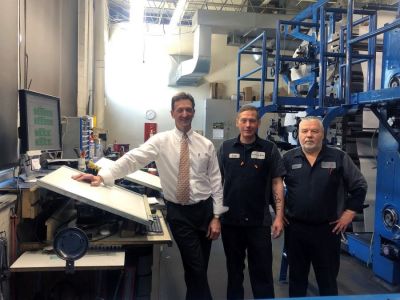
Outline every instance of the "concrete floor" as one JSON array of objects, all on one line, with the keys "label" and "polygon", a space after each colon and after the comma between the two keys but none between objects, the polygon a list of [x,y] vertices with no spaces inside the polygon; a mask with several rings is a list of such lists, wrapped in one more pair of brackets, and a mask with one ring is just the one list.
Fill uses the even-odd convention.
[{"label": "concrete floor", "polygon": [[[340,295],[355,295],[382,294],[400,292],[399,287],[391,287],[381,281],[374,276],[372,271],[355,258],[343,253],[341,259],[341,267],[338,280],[339,292]],[[164,247],[161,255],[160,284],[160,299],[165,300],[175,300],[184,299],[186,290],[183,277],[183,271],[179,252],[175,244],[171,247]],[[208,277],[212,295],[215,300],[226,298],[226,287],[227,277],[225,263],[225,258],[221,238],[213,243],[209,266]],[[274,254],[273,269],[275,284],[275,293],[277,298],[281,298],[288,297],[288,284],[278,282],[281,260],[282,238],[273,241],[273,250]],[[310,281],[308,293],[309,296],[318,296],[318,289],[314,277],[313,270],[310,273]],[[252,295],[247,270],[245,270],[245,295],[246,299],[251,299]]]}]

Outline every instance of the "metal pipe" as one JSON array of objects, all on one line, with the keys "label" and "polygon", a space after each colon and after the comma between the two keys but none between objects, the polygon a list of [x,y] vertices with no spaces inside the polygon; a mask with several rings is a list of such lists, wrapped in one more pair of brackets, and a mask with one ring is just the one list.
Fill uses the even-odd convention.
[{"label": "metal pipe", "polygon": [[239,49],[240,54],[241,53],[243,52],[248,48],[254,44],[261,38],[263,37],[264,33],[264,32],[262,33],[258,36],[246,44],[246,45]]},{"label": "metal pipe", "polygon": [[261,70],[262,68],[262,66],[260,66],[256,68],[238,77],[238,79],[242,80],[243,79]]},{"label": "metal pipe", "polygon": [[395,5],[382,4],[374,3],[367,3],[361,8],[366,9],[383,11],[397,11],[397,9]]},{"label": "metal pipe", "polygon": [[[375,90],[375,86],[376,58],[376,36],[372,37],[368,40],[368,54],[372,56],[373,57],[368,60],[368,90]],[[369,25],[369,31],[371,32],[376,31],[377,25],[377,15],[375,14],[370,16]]]},{"label": "metal pipe", "polygon": [[260,107],[263,107],[264,105],[264,99],[265,101],[264,93],[265,93],[264,89],[266,77],[267,56],[266,47],[266,33],[265,30],[262,34],[262,61],[261,68],[262,66],[261,75],[260,95]]},{"label": "metal pipe", "polygon": [[386,32],[391,30],[400,26],[400,19],[398,19],[393,22],[382,27],[372,32],[359,36],[356,38],[350,40],[350,43],[353,44],[370,38]]},{"label": "metal pipe", "polygon": [[105,104],[105,42],[106,44],[105,36],[108,36],[108,28],[106,19],[107,15],[106,10],[107,4],[105,0],[94,1],[94,71],[94,84],[93,107],[93,113],[96,117],[96,127],[100,128],[104,128]]},{"label": "metal pipe", "polygon": [[[363,17],[353,22],[353,27],[361,24],[367,21],[369,21],[369,16],[367,17]],[[343,25],[340,27],[344,29],[345,32],[347,29],[347,25]],[[372,13],[371,15],[373,15]]]},{"label": "metal pipe", "polygon": [[351,89],[352,85],[351,82],[352,66],[351,61],[352,63],[352,49],[351,44],[350,42],[352,38],[353,22],[353,11],[354,5],[353,0],[348,0],[347,18],[346,47],[346,65],[345,86],[345,104],[350,104]]},{"label": "metal pipe", "polygon": [[352,61],[352,65],[359,64],[365,62],[369,62],[369,59],[365,58],[361,59],[355,60]]},{"label": "metal pipe", "polygon": [[310,27],[316,27],[320,24],[316,23],[304,22],[296,21],[282,20],[281,23],[283,25],[292,25],[297,26]]},{"label": "metal pipe", "polygon": [[319,63],[319,60],[317,59],[311,59],[296,57],[296,58],[288,56],[286,56],[282,55],[281,57],[280,55],[280,60],[285,61],[299,62],[310,63]]},{"label": "metal pipe", "polygon": [[341,57],[345,57],[345,54],[343,53],[330,52],[326,52],[325,51],[324,56],[331,57],[339,58]]},{"label": "metal pipe", "polygon": [[326,58],[325,54],[326,48],[326,38],[325,17],[326,17],[325,10],[324,6],[320,6],[320,26],[319,30],[320,38],[319,44],[320,42],[320,55],[319,70],[320,68],[319,77],[319,107],[325,107],[324,103],[326,84]]},{"label": "metal pipe", "polygon": [[277,21],[276,32],[276,42],[275,69],[275,79],[273,87],[273,98],[272,100],[273,104],[277,104],[278,91],[279,83],[280,63],[280,35],[281,21]]},{"label": "metal pipe", "polygon": [[[262,79],[260,78],[243,78],[240,80],[245,81],[259,81]],[[275,80],[273,79],[265,79],[265,81],[273,82]]]},{"label": "metal pipe", "polygon": [[[343,81],[343,67],[342,67],[345,56],[344,47],[344,30],[346,30],[342,27],[340,28],[339,43],[339,52],[344,56],[340,56],[339,59],[339,82],[342,83]],[[343,101],[343,86],[344,85],[340,84],[339,89],[339,93],[338,97],[340,101]]]},{"label": "metal pipe", "polygon": [[237,87],[236,91],[237,95],[236,107],[236,111],[239,111],[240,107],[240,80],[239,80],[241,69],[241,54],[239,51],[237,55],[238,60],[237,67],[237,83],[236,87]]},{"label": "metal pipe", "polygon": [[[331,52],[325,52],[325,56],[332,57],[340,58],[341,57],[345,57],[345,54],[341,53]],[[374,55],[370,54],[372,55],[357,54],[353,54],[353,58],[364,59],[370,59],[374,58]]]},{"label": "metal pipe", "polygon": [[331,0],[319,0],[319,1],[309,6],[294,17],[292,20],[303,20],[312,17],[314,17],[314,13],[322,6],[326,3],[327,3]]},{"label": "metal pipe", "polygon": [[353,26],[356,26],[361,24],[365,22],[370,20],[370,18],[371,14],[370,16],[364,17],[361,18],[355,21],[354,20]]},{"label": "metal pipe", "polygon": [[[353,8],[352,13],[354,15],[371,15],[377,13],[373,10],[371,10],[355,9]],[[347,13],[348,10],[347,10],[343,8],[327,8],[327,12],[343,13]]]}]

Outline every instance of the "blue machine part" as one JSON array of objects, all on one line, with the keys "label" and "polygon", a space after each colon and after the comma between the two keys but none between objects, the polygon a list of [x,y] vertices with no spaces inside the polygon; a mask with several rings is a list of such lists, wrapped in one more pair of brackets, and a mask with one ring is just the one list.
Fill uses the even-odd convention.
[{"label": "blue machine part", "polygon": [[[260,116],[270,112],[298,113],[303,111],[308,115],[316,115],[323,116],[324,127],[329,128],[336,118],[348,115],[368,107],[379,120],[380,126],[379,130],[376,192],[374,233],[348,234],[348,248],[350,253],[370,265],[372,260],[372,269],[377,276],[394,285],[400,284],[400,55],[400,3],[395,21],[377,29],[377,10],[354,9],[353,0],[349,0],[347,9],[340,7],[331,7],[328,0],[319,0],[290,20],[279,21],[276,27],[276,42],[274,62],[274,80],[267,79],[264,72],[261,77],[260,106],[252,104],[258,108]],[[239,51],[238,60],[237,110],[240,108],[240,81],[259,70],[267,70],[267,62],[271,63],[263,46],[263,65],[243,76],[240,72],[240,55],[250,53],[246,48],[252,44],[254,40]],[[381,88],[375,88],[376,53],[381,50],[377,48],[376,36],[384,34],[384,41],[382,53],[382,63]],[[273,81],[273,89],[272,104],[264,106],[264,81]],[[285,46],[285,40],[289,37],[300,42],[300,47],[291,55]],[[355,37],[353,29],[368,22],[368,33]],[[282,260],[280,282],[286,278],[286,261]],[[339,127],[338,136],[346,136],[346,131]],[[367,64],[367,71],[361,72],[361,63]],[[279,93],[282,87],[287,88],[287,93]],[[340,22],[345,16],[346,22]],[[262,40],[265,46],[265,35]]]},{"label": "blue machine part", "polygon": [[382,88],[387,88],[400,87],[400,53],[399,49],[400,39],[400,27],[392,30],[385,33],[384,38],[384,49],[382,63]]},{"label": "blue machine part", "polygon": [[377,177],[375,212],[375,221],[373,251],[373,270],[376,275],[393,284],[400,284],[400,229],[399,225],[400,207],[400,159],[398,149],[399,146],[391,134],[381,124],[379,132],[378,148],[379,146]]},{"label": "blue machine part", "polygon": [[[379,130],[378,148],[379,148],[378,160],[377,179],[375,220],[373,252],[373,270],[376,275],[393,284],[400,284],[400,173],[399,143],[381,122]],[[384,46],[382,56],[382,88],[399,87],[396,84],[400,78],[400,59],[398,47],[400,40],[400,29],[395,29],[385,33],[384,38]],[[386,118],[393,116],[398,118],[400,114],[400,109],[396,108],[388,108],[386,112]],[[393,124],[392,128],[398,135],[400,131],[398,124]]]},{"label": "blue machine part", "polygon": [[368,232],[363,232],[361,233],[348,233],[347,236],[348,246],[348,250],[351,255],[356,257],[367,264],[368,265],[370,265],[372,261],[370,245],[372,237],[373,234]]}]

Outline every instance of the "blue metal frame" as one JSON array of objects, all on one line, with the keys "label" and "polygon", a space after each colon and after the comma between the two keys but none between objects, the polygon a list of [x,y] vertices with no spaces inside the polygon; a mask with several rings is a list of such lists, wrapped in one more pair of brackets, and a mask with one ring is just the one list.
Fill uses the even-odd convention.
[{"label": "blue metal frame", "polygon": [[[263,32],[247,44],[240,48],[238,52],[237,82],[237,91],[236,89],[237,97],[237,112],[240,108],[240,85],[241,81],[260,81],[260,107],[264,107],[265,83],[267,81],[273,81],[273,79],[267,77],[267,66],[268,58],[266,48],[266,40],[267,42],[266,32]],[[241,74],[241,56],[249,54],[253,55],[256,54],[261,54],[262,62],[261,66],[254,69],[244,74]],[[256,45],[261,39],[262,45],[261,52],[257,52],[251,51],[251,47]],[[258,74],[261,73],[261,77],[257,78],[249,77],[254,74]]]},{"label": "blue metal frame", "polygon": [[[400,225],[398,220],[399,229],[390,231],[384,226],[382,218],[382,210],[389,205],[397,211],[400,219],[400,185],[398,171],[400,167],[400,134],[390,126],[387,120],[386,108],[395,109],[396,117],[400,118],[400,87],[389,87],[389,80],[395,76],[400,80],[400,57],[398,48],[400,43],[400,2],[398,8],[398,15],[394,21],[377,29],[377,12],[373,10],[355,10],[353,0],[348,0],[347,8],[328,8],[328,0],[320,0],[303,11],[289,21],[278,21],[276,32],[275,72],[272,105],[264,106],[264,102],[260,101],[259,111],[261,116],[269,112],[290,112],[304,110],[310,115],[319,115],[324,117],[323,122],[326,129],[335,117],[346,115],[350,109],[369,107],[380,121],[378,167],[376,201],[376,211],[374,233],[373,258],[372,267],[375,274],[392,284],[400,284],[400,260],[393,259],[382,253],[383,246],[387,243],[400,250]],[[315,57],[292,57],[282,53],[281,40],[290,37],[309,43],[315,52]],[[362,92],[352,93],[352,77],[353,65],[367,62],[367,80],[366,89]],[[336,98],[328,97],[327,82],[328,63],[333,59],[338,63],[339,71],[338,75],[339,87]],[[281,73],[283,63],[305,63],[312,66],[310,73],[296,80],[291,80],[290,76]],[[375,89],[377,44],[376,39],[379,34],[384,34],[382,77],[381,88]],[[327,51],[332,35],[339,29],[339,45],[338,52],[334,53]],[[353,29],[368,21],[368,33],[357,37],[353,37]],[[279,96],[280,78],[281,76],[294,96]],[[367,54],[358,54],[352,50],[366,42],[367,48]],[[308,91],[304,97],[298,90],[299,85],[308,85]],[[343,15],[347,15],[347,26],[338,26],[338,22]],[[238,66],[238,98],[240,93],[239,83],[249,74],[240,76],[240,66]],[[308,34],[304,34],[300,28],[307,28],[312,31]],[[356,21],[352,20],[355,15],[359,17]],[[259,69],[266,70],[266,64]],[[263,49],[262,55],[267,55]],[[263,63],[267,61],[265,56]],[[318,95],[314,94],[318,89]],[[240,65],[240,54],[238,60]],[[260,79],[265,80],[266,76]]]}]

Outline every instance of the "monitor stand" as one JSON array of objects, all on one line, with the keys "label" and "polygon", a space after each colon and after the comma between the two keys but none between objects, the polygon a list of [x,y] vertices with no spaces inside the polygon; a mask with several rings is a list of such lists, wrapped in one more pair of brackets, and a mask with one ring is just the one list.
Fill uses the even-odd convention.
[{"label": "monitor stand", "polygon": [[24,173],[20,178],[24,180],[26,182],[36,182],[38,178],[38,177],[42,177],[46,175],[41,172],[40,173],[41,168],[39,160],[40,159],[41,151],[28,151],[27,153],[22,155],[21,158],[22,162],[21,165],[23,168]]}]

